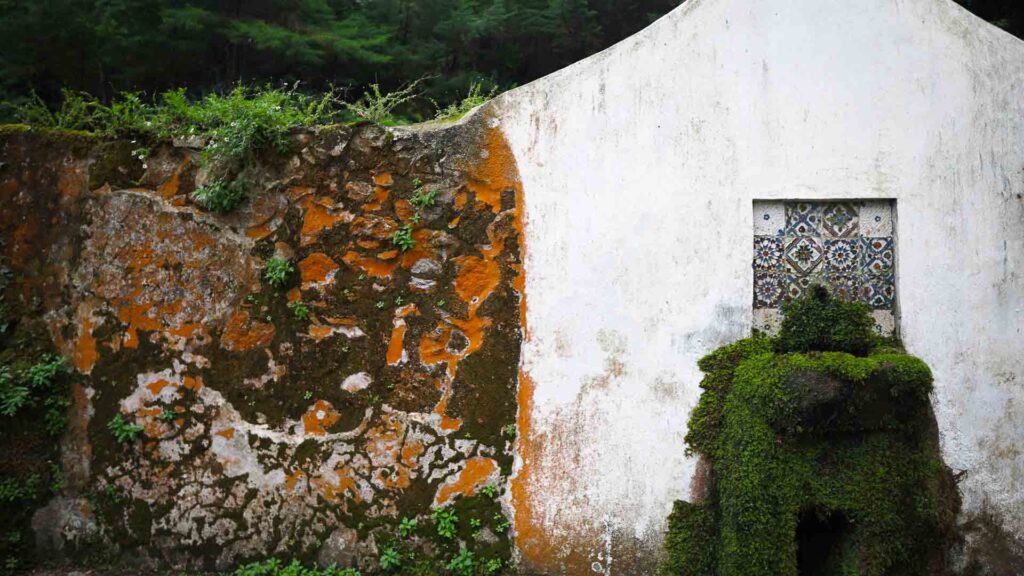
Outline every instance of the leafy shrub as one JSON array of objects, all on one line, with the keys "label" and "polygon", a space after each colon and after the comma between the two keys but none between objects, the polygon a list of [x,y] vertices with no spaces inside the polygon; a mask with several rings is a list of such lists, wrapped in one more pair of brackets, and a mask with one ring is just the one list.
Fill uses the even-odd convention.
[{"label": "leafy shrub", "polygon": [[281,257],[275,257],[267,260],[264,272],[264,277],[266,281],[276,288],[281,288],[287,283],[294,270],[292,263],[288,259]]},{"label": "leafy shrub", "polygon": [[118,443],[126,443],[134,441],[142,433],[143,429],[141,426],[127,422],[120,412],[112,418],[107,427],[115,437]]}]

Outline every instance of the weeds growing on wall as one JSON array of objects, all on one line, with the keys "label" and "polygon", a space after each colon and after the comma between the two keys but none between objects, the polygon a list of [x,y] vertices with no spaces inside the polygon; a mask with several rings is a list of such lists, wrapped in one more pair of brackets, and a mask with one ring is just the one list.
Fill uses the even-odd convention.
[{"label": "weeds growing on wall", "polygon": [[[190,99],[184,89],[167,91],[149,101],[137,92],[122,93],[107,104],[86,93],[64,90],[62,101],[56,109],[51,109],[36,95],[17,103],[0,103],[4,114],[32,126],[86,132],[109,138],[133,139],[138,145],[134,155],[144,162],[153,143],[175,138],[200,148],[200,164],[205,173],[204,183],[192,194],[195,203],[213,212],[230,212],[244,201],[251,185],[249,175],[259,154],[266,151],[287,152],[291,142],[290,135],[296,128],[322,126],[340,122],[367,121],[385,125],[409,123],[397,112],[402,106],[418,98],[421,79],[392,92],[384,92],[374,84],[354,102],[345,102],[335,90],[315,95],[300,92],[298,84],[281,87],[256,87],[238,86],[225,94],[211,94],[197,100]],[[437,112],[439,117],[456,117],[489,99],[496,90],[484,94],[480,83],[472,85],[467,97]]]},{"label": "weeds growing on wall", "polygon": [[[66,367],[63,358],[47,353],[35,355],[9,347],[0,352],[0,448],[5,457],[0,467],[0,573],[20,568],[33,543],[28,524],[32,511],[50,494],[60,489],[62,480],[57,462],[57,442],[66,425],[66,412],[70,402]],[[21,451],[33,452],[24,455]]]},{"label": "weeds growing on wall", "polygon": [[[778,338],[754,337],[718,349],[698,362],[704,375],[702,396],[690,419],[686,440],[688,452],[700,454],[711,471],[706,499],[698,502],[677,502],[669,521],[663,574],[694,576],[796,576],[800,574],[831,574],[855,576],[944,575],[945,552],[956,537],[953,528],[959,501],[950,471],[942,464],[929,396],[933,378],[926,364],[872,335],[867,309],[832,299],[824,290],[814,290],[810,296],[789,306]],[[808,556],[799,544],[806,522],[839,526],[820,557]]]}]

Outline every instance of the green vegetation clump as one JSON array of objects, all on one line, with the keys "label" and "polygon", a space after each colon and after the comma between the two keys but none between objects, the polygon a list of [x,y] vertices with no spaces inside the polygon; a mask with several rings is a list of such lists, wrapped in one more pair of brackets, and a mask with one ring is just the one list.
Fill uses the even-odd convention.
[{"label": "green vegetation clump", "polygon": [[397,231],[392,234],[391,239],[392,243],[402,251],[407,251],[415,246],[415,241],[412,235],[412,225],[407,224],[400,227]]},{"label": "green vegetation clump", "polygon": [[294,272],[294,267],[289,259],[281,257],[275,257],[267,260],[264,272],[264,279],[270,284],[276,288],[281,288],[286,285],[289,279]]},{"label": "green vegetation clump", "polygon": [[199,187],[192,194],[193,200],[211,212],[225,213],[232,211],[244,201],[246,196],[246,183],[241,180],[226,182],[222,180],[215,180],[207,184]]},{"label": "green vegetation clump", "polygon": [[859,302],[847,302],[831,297],[826,288],[820,285],[812,287],[808,296],[786,304],[784,308],[784,317],[779,334],[775,341],[775,350],[779,352],[838,351],[863,356],[876,344],[876,337],[873,331],[874,324],[867,305]]},{"label": "green vegetation clump", "polygon": [[294,559],[291,563],[286,564],[275,558],[261,562],[253,563],[241,566],[234,571],[230,576],[361,576],[360,571],[352,568],[340,568],[333,566],[323,569],[307,568]]},{"label": "green vegetation clump", "polygon": [[308,320],[310,316],[310,311],[308,307],[304,302],[297,301],[287,303],[288,308],[291,309],[294,316],[297,320]]},{"label": "green vegetation clump", "polygon": [[107,427],[114,436],[118,443],[122,444],[132,442],[138,438],[143,431],[143,427],[126,421],[121,413],[117,413],[108,423]]},{"label": "green vegetation clump", "polygon": [[466,97],[445,107],[442,107],[434,103],[437,109],[436,119],[441,120],[448,120],[452,121],[457,120],[475,108],[485,103],[492,98],[497,92],[497,87],[493,87],[488,91],[484,91],[484,83],[481,81],[475,81],[470,84]]},{"label": "green vegetation clump", "polygon": [[[702,397],[690,417],[687,452],[700,454],[711,470],[706,498],[696,503],[677,502],[670,517],[662,574],[694,576],[796,576],[800,574],[834,574],[846,576],[942,575],[946,551],[955,539],[954,522],[960,501],[950,472],[942,463],[931,405],[932,375],[925,363],[896,349],[875,346],[881,342],[870,333],[868,312],[817,292],[787,308],[782,331],[777,339],[757,336],[718,349],[698,362],[705,374]],[[798,543],[815,522],[830,525],[836,532],[827,550],[811,560]]]}]

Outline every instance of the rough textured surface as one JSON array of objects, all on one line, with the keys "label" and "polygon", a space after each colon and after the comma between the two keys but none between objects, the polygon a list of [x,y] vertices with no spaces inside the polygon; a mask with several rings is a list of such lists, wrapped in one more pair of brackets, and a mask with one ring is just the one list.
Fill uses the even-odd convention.
[{"label": "rough textured surface", "polygon": [[523,350],[523,366],[532,384],[532,405],[522,404],[528,422],[516,495],[521,554],[529,565],[570,573],[649,574],[673,500],[684,498],[697,461],[682,454],[687,415],[698,399],[696,361],[710,350],[746,335],[752,325],[750,246],[752,202],[758,199],[895,199],[897,207],[899,329],[909,352],[925,360],[936,375],[934,402],[945,462],[967,474],[962,482],[965,521],[989,513],[1019,550],[1024,539],[1024,472],[1021,379],[1024,369],[1024,282],[1022,277],[1024,202],[1024,43],[970,15],[949,0],[791,0],[785,1],[691,0],[644,31],[600,54],[499,98],[494,104],[517,162],[525,193],[529,335]]},{"label": "rough textured surface", "polygon": [[[51,556],[113,555],[141,566],[224,568],[242,560],[280,556],[373,569],[380,546],[395,540],[400,517],[419,518],[422,529],[409,545],[429,556],[434,553],[430,507],[454,504],[463,524],[476,517],[492,534],[477,540],[462,526],[458,535],[481,559],[510,557],[500,502],[477,495],[486,484],[501,488],[512,467],[512,438],[501,430],[513,422],[520,335],[520,202],[513,165],[501,164],[503,140],[481,114],[453,126],[400,131],[367,126],[295,134],[292,155],[267,157],[243,207],[226,217],[199,211],[188,198],[198,178],[194,150],[161,145],[146,162],[111,155],[109,145],[87,140],[72,145],[52,135],[13,131],[3,136],[0,181],[4,253],[17,279],[15,301],[27,312],[29,302],[39,302],[53,342],[77,370],[78,392],[64,453],[66,486],[32,521],[40,551]],[[295,272],[277,289],[261,278],[270,257],[290,258]],[[118,444],[107,425],[118,414],[144,429],[137,440]],[[438,192],[434,203],[417,211],[410,203],[416,180]],[[389,238],[403,224],[412,224],[415,246],[403,252]],[[303,302],[310,316],[302,320],[288,305]]]}]

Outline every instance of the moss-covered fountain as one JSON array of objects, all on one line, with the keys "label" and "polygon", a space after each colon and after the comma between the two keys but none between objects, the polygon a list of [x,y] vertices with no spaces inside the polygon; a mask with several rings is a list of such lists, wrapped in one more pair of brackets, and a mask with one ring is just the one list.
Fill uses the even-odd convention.
[{"label": "moss-covered fountain", "polygon": [[946,574],[948,549],[956,541],[955,518],[960,502],[952,473],[941,461],[936,424],[929,398],[933,378],[926,363],[905,353],[896,342],[875,337],[866,307],[832,298],[824,288],[816,287],[809,296],[788,305],[779,335],[773,338],[757,335],[716,350],[698,362],[704,376],[700,401],[690,417],[686,449],[701,456],[693,502],[677,501],[670,517],[663,573],[690,576],[881,576]]}]

